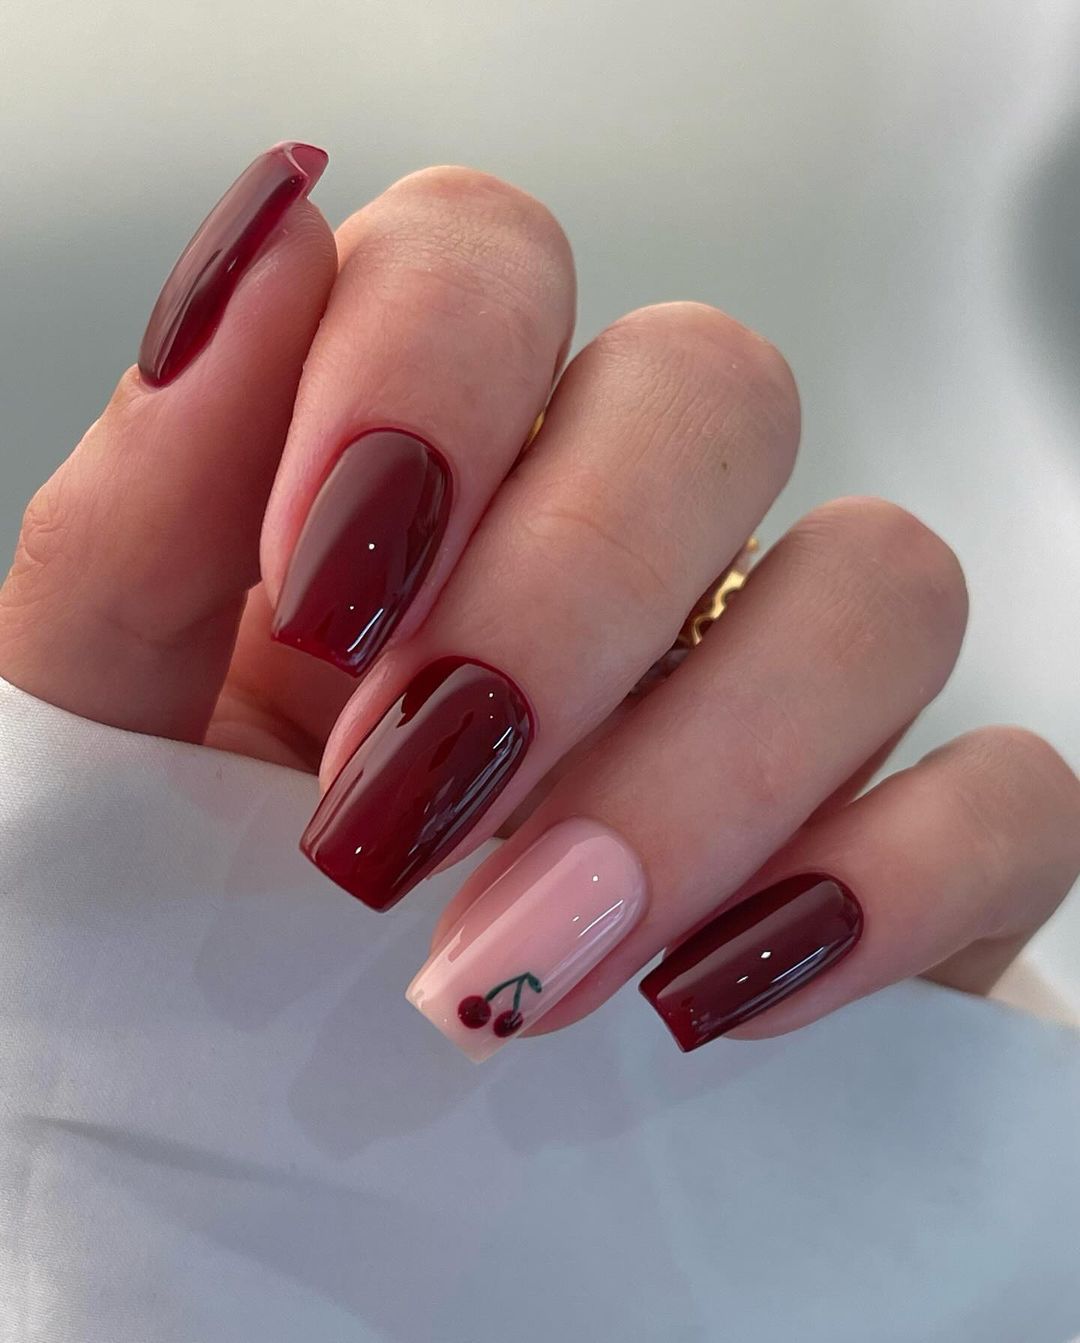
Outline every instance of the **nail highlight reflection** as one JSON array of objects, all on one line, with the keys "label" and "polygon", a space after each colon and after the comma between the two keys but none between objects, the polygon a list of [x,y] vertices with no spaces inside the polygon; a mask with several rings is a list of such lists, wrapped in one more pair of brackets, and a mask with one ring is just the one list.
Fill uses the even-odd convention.
[{"label": "nail highlight reflection", "polygon": [[381,651],[426,578],[446,529],[451,503],[451,475],[439,453],[415,435],[392,429],[378,429],[359,436],[344,448],[314,499],[294,549],[275,612],[272,637],[329,662],[354,675],[360,675]]},{"label": "nail highlight reflection", "polygon": [[388,909],[444,859],[486,811],[518,768],[532,737],[532,719],[524,696],[508,677],[486,666],[458,658],[442,658],[420,672],[362,742],[324,796],[301,841],[302,852],[330,878],[373,909]]},{"label": "nail highlight reflection", "polygon": [[847,954],[856,944],[862,932],[862,911],[855,897],[839,880],[822,874],[802,874],[785,880],[745,900],[715,918],[677,948],[640,982],[640,990],[664,1021],[681,1049],[691,1051],[745,1022],[779,1002]]}]

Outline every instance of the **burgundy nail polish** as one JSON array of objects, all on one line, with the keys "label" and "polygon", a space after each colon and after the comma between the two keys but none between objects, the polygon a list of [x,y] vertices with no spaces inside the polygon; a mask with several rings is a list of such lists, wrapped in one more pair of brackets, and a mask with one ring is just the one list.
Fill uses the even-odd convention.
[{"label": "burgundy nail polish", "polygon": [[138,363],[143,379],[156,388],[172,382],[208,344],[241,277],[264,242],[295,200],[312,190],[329,160],[324,150],[300,142],[290,141],[276,145],[257,158],[236,180],[199,227],[174,266],[157,299],[141,343]]},{"label": "burgundy nail polish", "polygon": [[295,546],[275,612],[272,636],[359,676],[381,650],[428,573],[447,525],[451,496],[450,474],[442,458],[418,437],[395,429],[380,429],[363,434],[346,447],[329,472],[312,505]]},{"label": "burgundy nail polish", "polygon": [[374,909],[388,909],[445,858],[487,809],[517,769],[532,738],[533,725],[526,699],[507,677],[483,665],[457,658],[444,658],[424,668],[363,741],[324,796],[301,841],[301,849],[329,878]]},{"label": "burgundy nail polish", "polygon": [[836,879],[819,873],[790,877],[722,913],[676,949],[642,980],[639,990],[662,1017],[681,1049],[688,1052],[727,1032],[782,1000],[852,950],[862,933],[862,910],[852,893]]}]

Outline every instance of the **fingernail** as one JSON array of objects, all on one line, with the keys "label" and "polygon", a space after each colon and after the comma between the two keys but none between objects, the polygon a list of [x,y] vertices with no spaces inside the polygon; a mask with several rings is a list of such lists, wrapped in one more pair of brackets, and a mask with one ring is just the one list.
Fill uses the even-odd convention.
[{"label": "fingernail", "polygon": [[742,1024],[790,995],[849,952],[856,945],[863,928],[862,910],[852,893],[836,879],[820,874],[804,874],[781,881],[719,915],[671,953],[641,981],[640,990],[661,1017],[682,1050],[691,1051]]},{"label": "fingernail", "polygon": [[553,827],[528,848],[469,908],[408,988],[406,998],[473,1061],[483,1061],[526,1025],[532,1025],[579,983],[638,922],[646,906],[646,879],[634,851],[615,833],[593,821],[574,819]]},{"label": "fingernail", "polygon": [[278,144],[258,157],[236,180],[199,227],[174,266],[157,299],[141,343],[138,363],[143,379],[155,388],[172,382],[208,344],[239,281],[265,240],[293,202],[313,189],[329,160],[324,150],[299,142],[289,141]]},{"label": "fingernail", "polygon": [[441,457],[421,439],[399,430],[381,429],[363,434],[345,448],[317,493],[293,553],[276,610],[272,636],[359,676],[381,650],[428,573],[446,528],[451,498],[450,474]]},{"label": "fingernail", "polygon": [[532,718],[524,696],[507,677],[485,666],[455,657],[434,662],[420,672],[356,750],[323,798],[301,840],[301,851],[332,880],[372,908],[383,910],[393,905],[445,858],[485,812],[518,768],[533,734]]}]

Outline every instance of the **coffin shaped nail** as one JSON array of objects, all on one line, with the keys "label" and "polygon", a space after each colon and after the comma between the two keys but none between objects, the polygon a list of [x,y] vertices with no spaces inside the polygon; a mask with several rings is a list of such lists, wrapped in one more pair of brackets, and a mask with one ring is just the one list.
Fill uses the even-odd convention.
[{"label": "coffin shaped nail", "polygon": [[301,841],[302,852],[331,879],[372,908],[388,909],[449,855],[500,793],[520,764],[534,731],[526,698],[508,677],[482,664],[458,658],[444,658],[430,664],[418,674],[363,741],[324,796]]},{"label": "coffin shaped nail", "polygon": [[212,209],[177,260],[157,299],[140,346],[138,365],[144,381],[153,386],[164,386],[177,378],[208,344],[223,315],[231,295],[264,242],[292,204],[314,187],[326,166],[328,155],[317,147],[293,140],[277,144],[254,160]]},{"label": "coffin shaped nail", "polygon": [[859,940],[863,923],[860,905],[847,887],[832,877],[816,873],[793,876],[750,897],[715,918],[677,948],[640,982],[640,990],[664,1021],[680,1048],[688,1052],[724,1034],[778,1003],[847,954]]},{"label": "coffin shaped nail", "polygon": [[343,450],[324,481],[310,509],[293,552],[276,609],[272,637],[325,660],[356,676],[365,670],[385,644],[426,577],[446,528],[450,507],[450,474],[441,456],[420,438],[395,429],[378,429],[359,436]]},{"label": "coffin shaped nail", "polygon": [[469,908],[409,986],[407,999],[472,1060],[483,1061],[526,1026],[534,1024],[584,978],[638,922],[646,906],[646,878],[634,852],[619,835],[592,820],[574,819],[555,825],[526,850]]}]

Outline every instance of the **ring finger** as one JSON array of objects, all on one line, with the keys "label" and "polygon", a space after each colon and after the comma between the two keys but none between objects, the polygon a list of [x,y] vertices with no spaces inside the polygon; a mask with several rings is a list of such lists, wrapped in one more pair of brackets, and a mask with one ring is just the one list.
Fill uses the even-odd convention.
[{"label": "ring finger", "polygon": [[595,1007],[661,949],[679,941],[742,887],[832,793],[939,691],[953,666],[966,620],[965,588],[957,563],[946,545],[902,509],[874,500],[844,500],[810,514],[776,546],[699,648],[554,790],[516,835],[473,875],[436,932],[436,951],[409,991],[412,1002],[473,1057],[484,1057],[498,1046],[498,1031],[478,1030],[457,1011],[461,1004],[525,975],[519,1002],[503,1009],[521,1013],[526,1027],[543,1016],[545,1029],[568,1023]]}]

